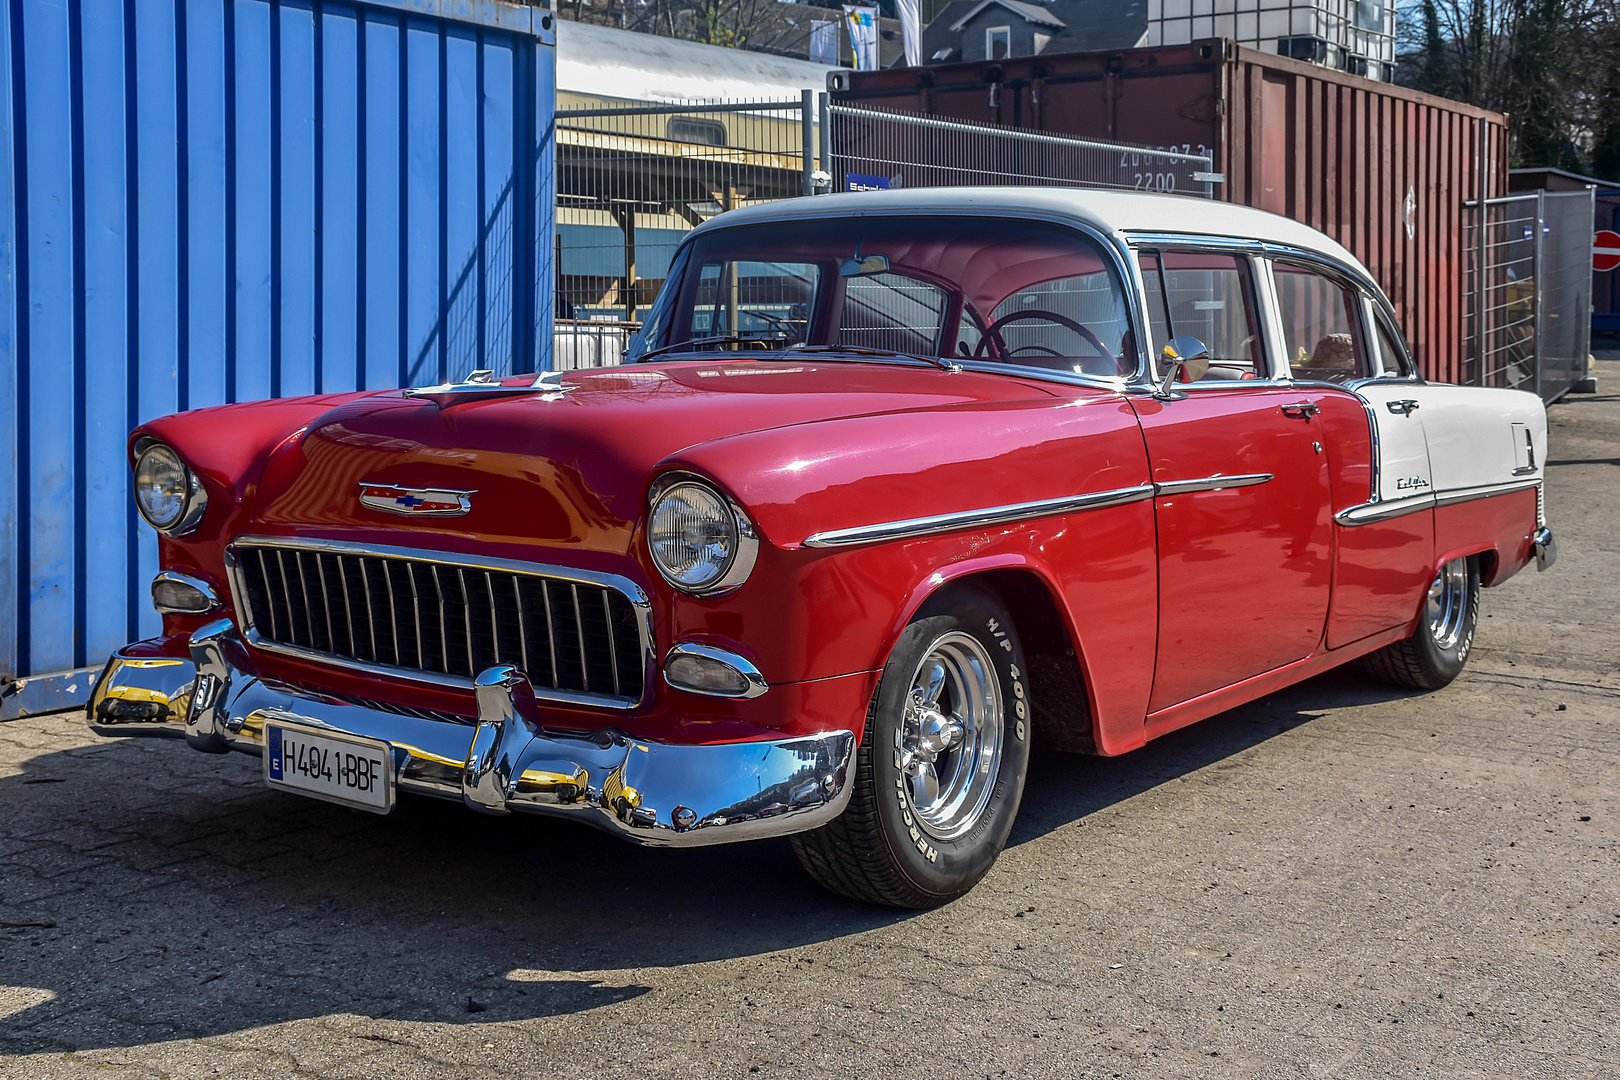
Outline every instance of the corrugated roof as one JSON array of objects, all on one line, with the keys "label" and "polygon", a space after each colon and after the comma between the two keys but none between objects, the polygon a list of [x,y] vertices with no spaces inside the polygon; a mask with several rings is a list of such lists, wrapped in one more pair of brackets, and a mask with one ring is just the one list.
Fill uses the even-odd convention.
[{"label": "corrugated roof", "polygon": [[[827,72],[840,69],[800,60],[558,19],[557,23],[557,89],[562,91],[612,99],[658,101],[797,99],[803,89],[825,91]],[[829,11],[835,19],[842,13]]]}]

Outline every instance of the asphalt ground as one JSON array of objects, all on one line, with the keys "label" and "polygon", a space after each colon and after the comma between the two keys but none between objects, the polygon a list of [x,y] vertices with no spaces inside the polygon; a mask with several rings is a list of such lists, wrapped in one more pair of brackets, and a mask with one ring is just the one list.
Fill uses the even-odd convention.
[{"label": "asphalt ground", "polygon": [[407,799],[386,819],[266,791],[252,759],[196,755],[177,742],[98,738],[72,713],[0,724],[0,1075],[8,1077],[1105,1077],[1620,1077],[1620,671],[1620,538],[1620,361],[1599,365],[1600,393],[1554,406],[1547,500],[1561,556],[1552,573],[1526,571],[1485,595],[1476,651],[1464,676],[1443,692],[1408,695],[1333,672],[1115,759],[1037,756],[1011,846],[969,897],[932,913],[906,913],[853,905],[817,890],[782,841],[681,853],[635,849],[570,823],[477,817],[454,805]]}]

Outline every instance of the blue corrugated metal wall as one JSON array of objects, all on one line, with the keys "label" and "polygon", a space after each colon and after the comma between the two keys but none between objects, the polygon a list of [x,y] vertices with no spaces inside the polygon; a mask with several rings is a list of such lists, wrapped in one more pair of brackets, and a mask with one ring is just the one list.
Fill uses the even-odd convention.
[{"label": "blue corrugated metal wall", "polygon": [[505,372],[547,367],[551,342],[554,38],[548,11],[464,0],[379,0],[362,4],[299,0],[7,0],[0,36],[0,122],[0,379],[4,466],[0,471],[0,716],[67,706],[88,693],[84,669],[98,667],[113,648],[158,630],[146,587],[157,568],[155,536],[134,511],[124,450],[127,431],[152,416],[223,402],[438,381],[486,366]]}]

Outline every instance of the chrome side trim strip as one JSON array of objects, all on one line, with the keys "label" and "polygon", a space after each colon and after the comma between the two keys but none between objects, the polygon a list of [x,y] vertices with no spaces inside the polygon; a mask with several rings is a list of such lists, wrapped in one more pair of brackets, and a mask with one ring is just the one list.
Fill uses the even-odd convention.
[{"label": "chrome side trim strip", "polygon": [[1117,506],[1152,498],[1155,492],[1154,484],[1144,484],[1135,486],[1055,499],[1042,500],[876,524],[817,533],[804,540],[803,546],[814,548],[831,548],[883,542],[967,530]]},{"label": "chrome side trim strip", "polygon": [[1390,519],[1421,510],[1499,496],[1541,487],[1542,480],[1538,478],[1436,492],[1394,500],[1364,503],[1336,513],[1335,520],[1341,525],[1356,526]]},{"label": "chrome side trim strip", "polygon": [[[227,547],[226,562],[235,611],[243,639],[250,647],[328,666],[388,678],[469,690],[476,688],[474,679],[442,673],[368,662],[264,639],[251,620],[246,602],[247,591],[238,558],[242,548],[278,548],[428,562],[476,570],[506,572],[537,576],[562,583],[586,584],[616,590],[626,597],[636,611],[643,673],[643,696],[635,699],[593,693],[585,694],[536,685],[533,693],[538,700],[589,708],[634,709],[650,698],[656,673],[656,641],[650,597],[636,582],[618,575],[548,564],[392,546],[359,544],[315,538],[243,535]],[[547,592],[547,619],[551,615]]]},{"label": "chrome side trim strip", "polygon": [[1335,521],[1344,526],[1351,527],[1384,521],[1416,512],[1433,508],[1435,504],[1435,495],[1426,494],[1399,499],[1366,503],[1335,513]]},{"label": "chrome side trim strip", "polygon": [[1274,480],[1274,474],[1243,474],[1228,476],[1214,476],[1203,478],[1163,482],[1154,484],[1156,495],[1162,497],[1193,492],[1210,491],[1259,485]]},{"label": "chrome side trim strip", "polygon": [[1449,490],[1435,493],[1437,506],[1443,506],[1497,496],[1541,487],[1542,480],[1538,478]]}]

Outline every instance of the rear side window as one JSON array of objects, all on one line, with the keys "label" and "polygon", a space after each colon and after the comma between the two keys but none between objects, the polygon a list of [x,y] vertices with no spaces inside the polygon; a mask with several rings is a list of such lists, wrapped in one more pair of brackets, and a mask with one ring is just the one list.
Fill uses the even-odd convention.
[{"label": "rear side window", "polygon": [[1410,368],[1406,360],[1406,353],[1390,330],[1383,317],[1376,314],[1374,318],[1375,336],[1383,375],[1402,376],[1410,374]]},{"label": "rear side window", "polygon": [[1274,268],[1284,343],[1293,378],[1342,383],[1371,375],[1367,349],[1361,340],[1354,293],[1347,287],[1315,271],[1302,267],[1279,263]]},{"label": "rear side window", "polygon": [[1204,380],[1236,380],[1268,377],[1257,321],[1247,261],[1233,255],[1201,252],[1143,253],[1141,263],[1155,356],[1173,336],[1195,336],[1208,348],[1212,363]]}]

